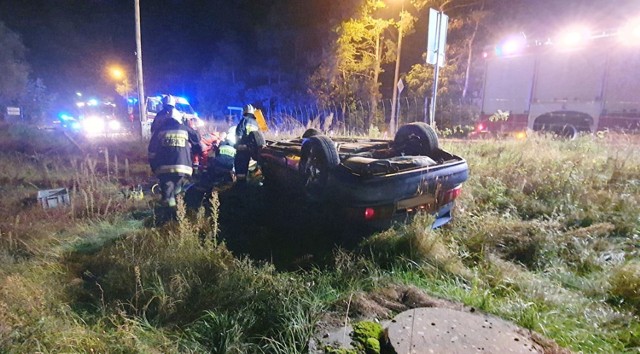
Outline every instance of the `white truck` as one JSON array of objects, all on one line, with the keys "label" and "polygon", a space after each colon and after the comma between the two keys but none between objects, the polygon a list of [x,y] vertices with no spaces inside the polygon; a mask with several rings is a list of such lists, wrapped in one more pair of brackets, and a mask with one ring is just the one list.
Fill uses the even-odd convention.
[{"label": "white truck", "polygon": [[576,43],[572,46],[549,42],[523,46],[521,52],[496,50],[494,54],[486,54],[486,67],[482,97],[481,118],[473,134],[510,135],[525,136],[527,130],[538,131],[549,131],[567,137],[574,137],[581,132],[594,132],[602,130],[640,131],[640,45],[623,44],[617,34],[588,37],[582,44]]}]

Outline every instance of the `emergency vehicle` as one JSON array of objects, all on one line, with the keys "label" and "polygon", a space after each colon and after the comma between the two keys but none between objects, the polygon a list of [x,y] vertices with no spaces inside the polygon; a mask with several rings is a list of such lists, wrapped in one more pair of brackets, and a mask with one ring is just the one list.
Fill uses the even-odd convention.
[{"label": "emergency vehicle", "polygon": [[594,132],[604,130],[640,131],[640,21],[612,31],[594,33],[579,27],[554,40],[538,41],[529,41],[521,35],[504,41],[490,51],[485,52],[485,74],[481,105],[481,116],[473,135],[513,135],[524,138],[527,131],[548,131],[571,139],[582,132]]},{"label": "emergency vehicle", "polygon": [[[178,96],[174,96],[176,100],[176,104],[175,108],[183,114],[186,120],[193,120],[195,125],[200,126],[204,125],[204,123],[199,117],[197,112],[195,111],[186,98]],[[147,97],[146,101],[147,121],[153,121],[158,112],[160,112],[163,108],[162,98],[167,95],[159,95],[157,96],[153,96]]]}]

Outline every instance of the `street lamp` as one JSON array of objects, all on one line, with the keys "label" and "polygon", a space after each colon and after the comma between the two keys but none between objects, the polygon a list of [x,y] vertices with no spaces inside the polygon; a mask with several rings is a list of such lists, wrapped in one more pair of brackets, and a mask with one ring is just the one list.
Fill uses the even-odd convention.
[{"label": "street lamp", "polygon": [[396,110],[398,102],[398,92],[399,88],[397,87],[399,79],[399,71],[401,55],[401,51],[403,32],[402,23],[402,17],[404,10],[404,0],[400,0],[401,3],[400,20],[398,24],[398,41],[396,57],[395,69],[393,85],[391,115],[389,127],[389,132],[391,135],[395,134],[398,116]]},{"label": "street lamp", "polygon": [[132,108],[129,103],[129,96],[130,84],[124,70],[118,67],[110,67],[110,72],[112,77],[118,81],[121,81],[123,84],[116,86],[116,91],[120,94],[124,94],[126,100],[127,112],[129,116],[132,112]]},{"label": "street lamp", "polygon": [[118,80],[119,80],[125,77],[124,72],[122,69],[116,67],[112,67],[114,68],[111,68],[111,73],[114,78]]}]

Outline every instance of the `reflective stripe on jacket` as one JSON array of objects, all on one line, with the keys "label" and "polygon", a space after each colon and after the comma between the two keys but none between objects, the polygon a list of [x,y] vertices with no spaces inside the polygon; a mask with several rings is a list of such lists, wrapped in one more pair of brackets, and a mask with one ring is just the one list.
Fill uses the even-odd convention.
[{"label": "reflective stripe on jacket", "polygon": [[194,169],[190,166],[180,165],[161,165],[156,169],[155,173],[158,174],[177,173],[183,175],[192,175]]},{"label": "reflective stripe on jacket", "polygon": [[236,149],[234,147],[227,145],[221,145],[218,150],[218,154],[221,155],[230,157],[234,157],[236,153]]},{"label": "reflective stripe on jacket", "polygon": [[259,129],[258,123],[253,114],[245,114],[238,124],[235,131],[236,137],[236,144],[246,144],[246,139],[252,131],[258,131]]},{"label": "reflective stripe on jacket", "polygon": [[167,174],[172,173],[187,176],[191,176],[193,172],[192,163],[192,152],[198,154],[202,152],[198,133],[184,124],[182,124],[173,119],[169,119],[164,122],[152,136],[149,144],[148,151],[149,162],[152,170],[155,174]]}]

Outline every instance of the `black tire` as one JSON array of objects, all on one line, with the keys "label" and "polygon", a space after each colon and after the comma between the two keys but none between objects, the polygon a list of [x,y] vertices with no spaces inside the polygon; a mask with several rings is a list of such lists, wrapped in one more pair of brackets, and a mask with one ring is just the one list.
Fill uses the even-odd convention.
[{"label": "black tire", "polygon": [[340,164],[340,160],[337,149],[333,142],[329,137],[322,135],[316,135],[306,139],[302,146],[300,163],[298,168],[307,197],[313,201],[317,201],[325,199],[325,191],[330,171]]},{"label": "black tire", "polygon": [[557,127],[556,133],[559,137],[570,140],[574,140],[578,135],[578,131],[576,127],[574,125],[570,124],[565,124],[565,125]]},{"label": "black tire", "polygon": [[313,128],[309,128],[303,133],[302,138],[305,139],[313,136],[322,135],[322,132],[317,129]]},{"label": "black tire", "polygon": [[397,132],[394,139],[394,145],[396,150],[405,155],[423,155],[427,156],[439,148],[439,143],[437,135],[434,129],[426,123],[420,122],[413,122],[400,127]]},{"label": "black tire", "polygon": [[265,145],[265,139],[263,134],[259,131],[253,131],[248,134],[247,140],[247,146],[249,150],[251,156],[254,160],[258,161],[260,151]]}]

